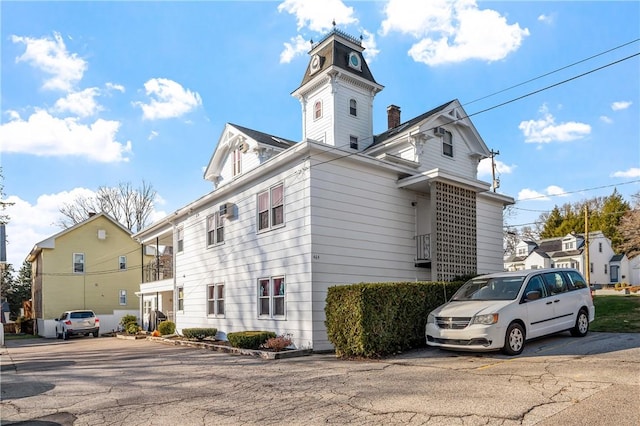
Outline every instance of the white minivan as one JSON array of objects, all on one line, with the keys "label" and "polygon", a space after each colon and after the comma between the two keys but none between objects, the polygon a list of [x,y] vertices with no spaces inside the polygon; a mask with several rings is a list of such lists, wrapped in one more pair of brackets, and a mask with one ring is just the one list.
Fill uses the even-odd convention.
[{"label": "white minivan", "polygon": [[450,301],[432,311],[428,316],[425,331],[426,343],[430,346],[459,350],[487,351],[500,349],[508,355],[518,355],[523,351],[526,340],[554,333],[570,330],[572,335],[581,337],[587,334],[590,322],[595,319],[595,309],[590,289],[582,275],[576,269],[550,268],[497,273],[475,277],[464,284],[453,296]]}]

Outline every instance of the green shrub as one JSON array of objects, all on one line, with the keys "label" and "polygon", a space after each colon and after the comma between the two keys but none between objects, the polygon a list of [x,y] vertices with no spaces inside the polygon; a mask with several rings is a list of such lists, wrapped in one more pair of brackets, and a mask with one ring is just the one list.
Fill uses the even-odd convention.
[{"label": "green shrub", "polygon": [[259,349],[261,345],[265,343],[268,339],[276,337],[276,333],[267,331],[246,331],[242,332],[238,332],[228,333],[227,336],[230,344],[234,347],[248,349]]},{"label": "green shrub", "polygon": [[123,316],[120,321],[120,325],[122,326],[122,329],[128,332],[129,325],[132,324],[136,324],[137,326],[137,317],[134,315],[129,315],[129,314]]},{"label": "green shrub", "polygon": [[129,323],[128,323],[125,329],[125,330],[127,333],[128,334],[137,334],[141,329],[141,328],[137,323],[131,322]]},{"label": "green shrub", "polygon": [[464,282],[405,282],[403,283],[367,283],[330,287],[327,294],[325,309],[327,333],[330,342],[334,345],[338,357],[377,357],[426,345],[424,331],[427,317],[429,312],[449,299]]},{"label": "green shrub", "polygon": [[217,333],[217,328],[183,328],[182,331],[183,336],[187,338],[192,339],[202,340],[208,337],[215,337]]},{"label": "green shrub", "polygon": [[174,322],[167,320],[160,322],[157,327],[157,329],[160,333],[162,335],[167,335],[174,334],[175,332],[176,327]]}]

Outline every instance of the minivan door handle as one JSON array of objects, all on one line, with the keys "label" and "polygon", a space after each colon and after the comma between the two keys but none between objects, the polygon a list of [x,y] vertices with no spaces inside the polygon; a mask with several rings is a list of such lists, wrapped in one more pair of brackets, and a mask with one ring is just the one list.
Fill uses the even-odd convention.
[{"label": "minivan door handle", "polygon": [[560,300],[561,299],[557,299],[552,302],[557,303],[560,301]]},{"label": "minivan door handle", "polygon": [[546,302],[547,305],[550,305],[554,302],[548,301],[550,302]]}]

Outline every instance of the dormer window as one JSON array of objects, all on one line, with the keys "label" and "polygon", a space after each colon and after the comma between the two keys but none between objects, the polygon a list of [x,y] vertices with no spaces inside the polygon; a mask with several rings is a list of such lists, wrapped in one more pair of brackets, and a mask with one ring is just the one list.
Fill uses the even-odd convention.
[{"label": "dormer window", "polygon": [[443,142],[443,155],[451,157],[453,157],[453,143],[452,136],[451,132],[445,130],[444,133],[442,140]]},{"label": "dormer window", "polygon": [[355,99],[350,99],[349,104],[349,109],[350,115],[356,117],[357,115],[357,103]]},{"label": "dormer window", "polygon": [[322,102],[320,101],[316,101],[314,105],[314,119],[320,119],[322,116]]}]

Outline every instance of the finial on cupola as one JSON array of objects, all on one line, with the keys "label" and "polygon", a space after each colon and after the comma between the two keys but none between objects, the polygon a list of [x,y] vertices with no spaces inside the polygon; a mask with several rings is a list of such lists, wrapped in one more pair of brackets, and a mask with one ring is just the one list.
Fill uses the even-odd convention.
[{"label": "finial on cupola", "polygon": [[335,29],[336,25],[335,19],[333,19],[332,24]]}]

